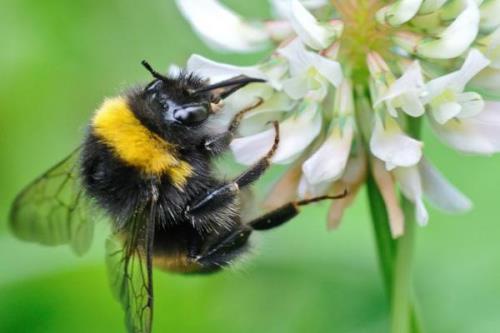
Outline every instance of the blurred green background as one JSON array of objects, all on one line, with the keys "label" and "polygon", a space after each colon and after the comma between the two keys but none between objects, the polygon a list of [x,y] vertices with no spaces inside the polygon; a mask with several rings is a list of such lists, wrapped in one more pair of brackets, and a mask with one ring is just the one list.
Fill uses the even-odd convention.
[{"label": "blurred green background", "polygon": [[[98,1],[94,0],[0,0],[0,217],[0,332],[74,332],[124,332],[121,309],[109,293],[103,258],[103,235],[99,235],[90,254],[82,259],[73,257],[68,248],[47,248],[17,241],[10,236],[6,227],[9,205],[20,188],[71,151],[81,140],[86,122],[105,96],[111,96],[135,82],[143,82],[150,79],[139,63],[144,57],[157,67],[166,69],[171,62],[182,65],[191,53],[199,53],[214,59],[239,64],[251,64],[263,57],[265,53],[241,56],[215,53],[202,44],[179,15],[172,0],[137,1],[127,0]],[[338,231],[327,233],[324,221],[327,205],[308,207],[300,217],[285,227],[262,235],[257,255],[239,268],[208,277],[186,277],[155,273],[156,310],[154,324],[154,332],[387,332],[388,309],[379,272],[365,195],[363,190]],[[500,328],[500,227],[499,219],[500,157],[488,158],[464,157],[445,148],[425,130],[426,153],[454,183],[474,200],[476,209],[464,216],[448,216],[433,210],[429,226],[418,230],[415,280],[419,303],[428,332],[498,332]],[[249,17],[269,17],[267,1],[232,1],[225,2]],[[261,189],[267,187],[277,175],[276,169],[259,183]]]}]

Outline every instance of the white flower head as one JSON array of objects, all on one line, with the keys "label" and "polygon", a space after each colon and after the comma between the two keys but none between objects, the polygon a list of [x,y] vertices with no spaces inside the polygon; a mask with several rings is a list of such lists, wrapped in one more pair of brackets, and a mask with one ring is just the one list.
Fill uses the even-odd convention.
[{"label": "white flower head", "polygon": [[337,228],[341,218],[369,173],[379,189],[387,209],[391,233],[397,238],[405,231],[405,217],[402,211],[398,192],[415,207],[415,221],[424,226],[429,220],[426,202],[451,213],[465,212],[473,205],[424,157],[424,144],[418,133],[419,123],[426,120],[440,141],[461,152],[487,155],[500,152],[500,102],[490,99],[500,100],[500,0],[408,0],[380,1],[272,0],[274,19],[257,22],[245,19],[215,0],[177,0],[178,5],[197,33],[210,45],[226,51],[249,52],[274,43],[275,49],[265,61],[253,66],[237,66],[218,63],[197,55],[190,57],[187,69],[214,82],[239,75],[265,79],[265,83],[251,84],[227,98],[217,118],[224,127],[237,112],[262,100],[260,105],[245,115],[237,138],[230,145],[237,162],[247,165],[254,163],[268,152],[273,143],[275,133],[269,122],[274,120],[280,123],[281,140],[271,162],[279,164],[293,164],[273,191],[288,191],[272,201],[274,207],[285,200],[334,193],[347,187],[351,192],[344,202],[332,204],[328,216],[330,228]]}]

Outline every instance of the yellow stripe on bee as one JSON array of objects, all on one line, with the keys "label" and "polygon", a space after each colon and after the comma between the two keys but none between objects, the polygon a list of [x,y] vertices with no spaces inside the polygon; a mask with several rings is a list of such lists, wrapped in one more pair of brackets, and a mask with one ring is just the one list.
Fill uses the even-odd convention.
[{"label": "yellow stripe on bee", "polygon": [[172,253],[169,254],[154,255],[153,260],[153,265],[157,268],[167,272],[188,273],[198,272],[202,268],[200,264],[188,258],[186,254],[182,253]]},{"label": "yellow stripe on bee", "polygon": [[145,127],[135,116],[131,110],[125,98],[119,97],[106,100],[93,116],[92,125],[93,133],[105,144],[112,149],[121,160],[127,164],[137,168],[143,172],[150,175],[158,175],[168,174],[175,186],[180,187],[186,183],[187,179],[192,173],[192,168],[188,163],[177,158],[175,146],[169,143]]}]

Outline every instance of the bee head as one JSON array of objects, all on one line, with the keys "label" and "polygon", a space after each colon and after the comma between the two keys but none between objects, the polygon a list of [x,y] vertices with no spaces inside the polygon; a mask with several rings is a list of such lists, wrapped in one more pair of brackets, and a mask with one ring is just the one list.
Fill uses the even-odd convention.
[{"label": "bee head", "polygon": [[142,93],[144,101],[153,112],[160,115],[160,119],[166,126],[183,127],[191,128],[201,126],[214,112],[212,106],[217,104],[222,100],[246,85],[253,82],[265,82],[261,79],[252,78],[241,75],[224,81],[213,84],[209,84],[195,75],[182,73],[176,78],[167,77],[157,72],[145,61],[141,63],[153,76],[154,80],[147,85]]}]

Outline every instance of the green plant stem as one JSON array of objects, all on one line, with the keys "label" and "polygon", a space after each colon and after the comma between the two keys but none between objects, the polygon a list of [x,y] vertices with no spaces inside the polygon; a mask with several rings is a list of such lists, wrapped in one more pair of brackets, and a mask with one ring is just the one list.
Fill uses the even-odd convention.
[{"label": "green plant stem", "polygon": [[[394,306],[395,290],[393,281],[398,278],[404,278],[397,276],[395,269],[397,262],[396,254],[402,243],[393,239],[390,232],[388,217],[384,201],[374,180],[370,173],[367,180],[367,191],[376,242],[377,250],[379,258],[379,264],[383,275],[383,279],[391,306],[391,318],[394,318],[394,315],[400,315],[399,313],[395,314],[393,310]],[[411,330],[408,332],[418,333],[422,332],[420,321],[418,317],[413,295],[411,297],[403,308],[407,310],[407,314],[403,314],[403,317],[409,318]],[[408,287],[411,291],[411,285],[408,281]],[[411,244],[406,244],[411,251]],[[401,252],[399,258],[404,259]],[[393,331],[392,332],[407,332],[409,331]],[[410,264],[411,260],[405,262]],[[412,207],[410,202],[410,209]]]},{"label": "green plant stem", "polygon": [[395,249],[395,241],[393,240],[390,232],[387,212],[384,201],[372,175],[369,173],[367,181],[367,190],[372,220],[379,259],[379,263],[383,276],[385,286],[390,298],[390,294],[392,291],[393,268]]},{"label": "green plant stem", "polygon": [[[397,240],[393,273],[393,288],[391,294],[391,333],[413,333],[421,331],[417,313],[416,315],[415,301],[412,302],[413,293],[412,280],[413,256],[414,241],[416,224],[415,215],[415,205],[403,196],[401,202],[405,220],[405,233]],[[420,139],[421,135],[421,118],[413,119],[406,117],[407,122],[406,130],[414,139]]]},{"label": "green plant stem", "polygon": [[[411,283],[411,270],[413,257],[412,252],[413,247],[414,221],[413,204],[403,199],[403,205],[406,221],[406,235],[398,241],[394,240],[390,231],[388,214],[383,198],[372,174],[368,171],[367,184],[367,192],[379,259],[379,263],[391,308],[391,321],[392,333],[422,333],[422,328],[417,311],[415,300]],[[357,110],[356,115],[356,122],[360,131],[363,142],[367,147],[371,134],[370,120],[373,112],[369,98],[368,88],[361,85],[355,85],[355,98]],[[419,139],[421,123],[419,118],[407,118],[407,130],[414,138]],[[398,331],[401,326],[404,330]]]},{"label": "green plant stem", "polygon": [[423,332],[423,327],[420,316],[419,315],[420,312],[418,307],[418,303],[414,293],[412,293],[410,302],[411,302],[409,311],[410,313],[410,331],[414,333],[419,333]]},{"label": "green plant stem", "polygon": [[391,309],[391,333],[403,333],[412,332],[411,327],[411,313],[410,298],[412,286],[411,283],[413,255],[414,235],[415,222],[413,217],[414,215],[414,205],[404,198],[402,204],[405,217],[405,233],[397,240],[396,247],[396,253],[394,265],[394,270]]}]

